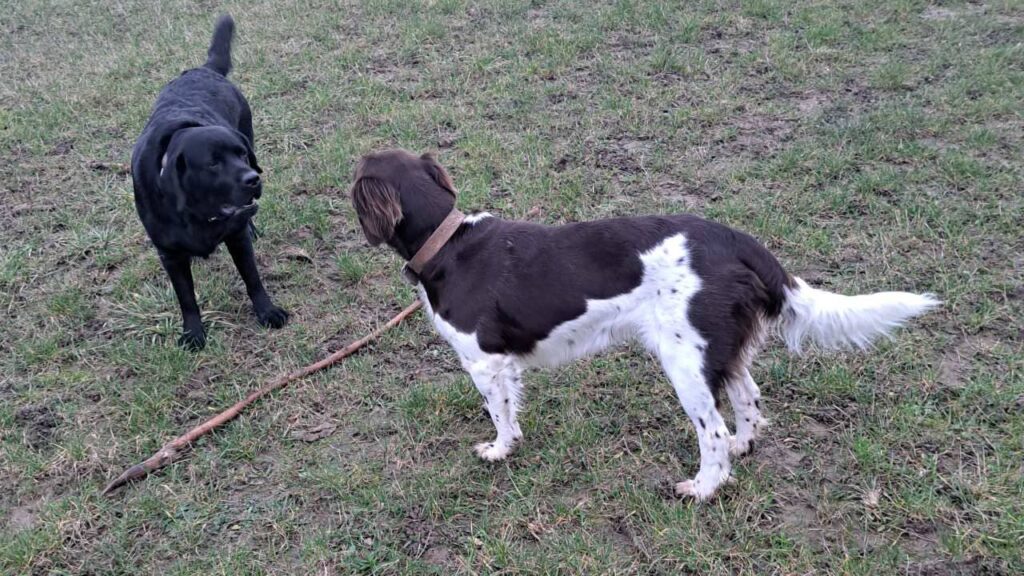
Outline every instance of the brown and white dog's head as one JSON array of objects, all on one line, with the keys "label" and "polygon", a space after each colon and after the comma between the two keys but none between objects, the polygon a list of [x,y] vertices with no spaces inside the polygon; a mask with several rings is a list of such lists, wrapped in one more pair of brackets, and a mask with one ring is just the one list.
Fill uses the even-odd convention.
[{"label": "brown and white dog's head", "polygon": [[430,154],[416,155],[404,150],[397,149],[364,155],[358,164],[351,190],[352,201],[366,239],[372,247],[385,242],[408,260],[444,219],[455,205],[455,190],[447,173]]}]

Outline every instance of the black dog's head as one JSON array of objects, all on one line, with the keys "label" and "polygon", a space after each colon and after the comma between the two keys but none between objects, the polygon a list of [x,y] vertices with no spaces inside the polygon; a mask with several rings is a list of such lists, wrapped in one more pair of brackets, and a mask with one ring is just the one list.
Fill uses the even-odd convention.
[{"label": "black dog's head", "polygon": [[174,197],[177,210],[205,222],[213,222],[250,217],[257,211],[256,199],[261,198],[262,184],[259,174],[263,172],[257,163],[251,142],[240,132],[219,126],[185,128],[174,132],[162,157],[159,184],[162,191]]}]

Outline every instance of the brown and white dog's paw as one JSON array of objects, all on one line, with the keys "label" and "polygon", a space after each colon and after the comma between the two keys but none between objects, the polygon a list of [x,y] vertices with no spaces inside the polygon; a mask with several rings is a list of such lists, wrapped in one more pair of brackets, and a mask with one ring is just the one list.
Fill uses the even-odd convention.
[{"label": "brown and white dog's paw", "polygon": [[683,481],[676,484],[675,490],[677,495],[692,498],[698,501],[705,501],[711,498],[719,487],[724,484],[731,484],[735,483],[735,479],[730,475],[726,474],[725,477],[718,477],[709,479],[702,478],[700,474],[695,478]]},{"label": "brown and white dog's paw", "polygon": [[505,459],[511,453],[511,447],[506,445],[500,444],[496,442],[485,442],[476,445],[474,450],[481,459],[492,462]]},{"label": "brown and white dog's paw", "polygon": [[678,496],[691,497],[699,500],[703,499],[698,490],[696,482],[692,478],[684,481],[677,483],[675,487],[675,491]]},{"label": "brown and white dog's paw", "polygon": [[768,420],[762,417],[758,416],[752,425],[739,430],[737,434],[729,437],[729,452],[731,456],[735,457],[744,456],[754,451],[756,439],[760,434],[768,425]]},{"label": "brown and white dog's paw", "polygon": [[769,426],[769,420],[759,415],[753,425],[754,439]]},{"label": "brown and white dog's paw", "polygon": [[755,442],[754,438],[739,438],[736,436],[729,436],[729,452],[730,456],[737,457],[744,456],[750,453],[754,450]]}]

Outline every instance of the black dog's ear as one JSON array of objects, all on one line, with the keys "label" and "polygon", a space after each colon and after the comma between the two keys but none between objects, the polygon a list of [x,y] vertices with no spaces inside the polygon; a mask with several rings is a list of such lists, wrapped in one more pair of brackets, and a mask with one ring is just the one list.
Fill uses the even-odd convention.
[{"label": "black dog's ear", "polygon": [[262,174],[263,172],[257,161],[253,144],[247,136],[240,131],[236,130],[235,131],[245,146],[247,153],[247,157],[250,167],[258,173]]},{"label": "black dog's ear", "polygon": [[187,169],[186,159],[179,149],[177,150],[168,150],[162,161],[162,166],[159,179],[159,186],[162,192],[169,195],[175,199],[175,204],[176,208],[179,212],[184,211],[186,204],[186,194],[181,182]]},{"label": "black dog's ear", "polygon": [[164,126],[157,135],[158,139],[154,144],[147,146],[147,165],[156,166],[158,173],[157,185],[160,190],[174,199],[177,210],[182,211],[186,204],[186,195],[181,182],[187,168],[180,141],[177,137],[183,130],[199,126],[195,122],[187,121],[178,121]]},{"label": "black dog's ear", "polygon": [[358,178],[352,187],[351,192],[353,204],[366,239],[371,246],[376,246],[392,238],[395,232],[395,228],[402,219],[402,213],[398,193],[392,186],[381,180],[369,177]]},{"label": "black dog's ear", "polygon": [[454,197],[457,195],[450,177],[445,170],[437,161],[433,154],[429,153],[424,153],[420,158],[424,162],[426,171],[434,181],[442,188],[448,192]]}]

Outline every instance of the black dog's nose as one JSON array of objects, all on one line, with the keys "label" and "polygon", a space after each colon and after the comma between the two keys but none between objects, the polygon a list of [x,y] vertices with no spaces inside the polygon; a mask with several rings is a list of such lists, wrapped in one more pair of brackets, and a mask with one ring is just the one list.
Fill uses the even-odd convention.
[{"label": "black dog's nose", "polygon": [[260,183],[260,176],[255,171],[251,171],[244,176],[242,180],[242,184],[247,187],[257,187]]}]

